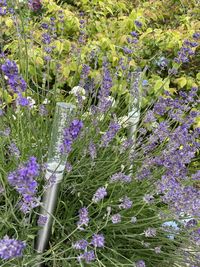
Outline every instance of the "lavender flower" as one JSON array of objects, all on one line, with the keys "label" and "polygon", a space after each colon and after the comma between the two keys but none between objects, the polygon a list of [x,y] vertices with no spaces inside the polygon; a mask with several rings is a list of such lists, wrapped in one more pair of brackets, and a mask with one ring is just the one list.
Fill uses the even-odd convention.
[{"label": "lavender flower", "polygon": [[37,192],[37,183],[35,179],[39,174],[39,166],[37,162],[35,157],[30,157],[28,161],[14,172],[11,172],[8,176],[8,180],[9,184],[13,186],[22,196],[23,199],[21,204],[23,209],[24,208],[29,210],[34,206],[35,206],[35,202],[37,202],[36,196],[35,196]]},{"label": "lavender flower", "polygon": [[95,260],[96,259],[95,254],[93,250],[89,251],[83,253],[85,254],[81,254],[78,258],[79,260],[84,259],[86,263],[89,263]]},{"label": "lavender flower", "polygon": [[127,47],[124,47],[123,50],[124,53],[127,54],[132,54],[133,52],[133,50]]},{"label": "lavender flower", "polygon": [[26,91],[27,85],[25,81],[18,72],[18,70],[17,66],[15,62],[8,59],[6,59],[4,63],[3,65],[2,63],[1,69],[4,74],[7,78],[7,84],[12,88],[13,92],[18,94],[18,98],[17,100],[19,104],[19,105],[26,106],[27,106],[29,102],[28,101],[25,97],[22,96],[22,92]]},{"label": "lavender flower", "polygon": [[106,195],[107,197],[107,192],[105,187],[100,187],[93,196],[92,201],[95,203],[97,203],[105,198]]},{"label": "lavender flower", "polygon": [[82,65],[82,69],[81,76],[80,77],[82,82],[81,82],[80,86],[83,86],[83,83],[82,83],[88,76],[90,72],[90,68],[91,70],[90,66],[89,66],[85,64]]},{"label": "lavender flower", "polygon": [[119,214],[114,214],[111,218],[113,224],[116,224],[121,222],[121,215]]},{"label": "lavender flower", "polygon": [[136,267],[146,267],[146,265],[144,261],[142,260],[140,260],[136,262]]},{"label": "lavender flower", "polygon": [[178,72],[177,68],[171,68],[168,70],[168,74],[171,75],[176,75]]},{"label": "lavender flower", "polygon": [[29,8],[33,10],[32,11],[36,12],[40,10],[42,7],[42,5],[41,0],[29,0],[28,5],[29,3]]},{"label": "lavender flower", "polygon": [[104,234],[94,234],[92,238],[91,244],[95,247],[102,248],[100,247],[104,247],[105,239],[103,235]]},{"label": "lavender flower", "polygon": [[47,116],[48,114],[48,112],[46,108],[42,103],[39,107],[39,114],[42,116]]},{"label": "lavender flower", "polygon": [[6,260],[19,257],[22,256],[23,251],[26,246],[25,242],[19,240],[8,238],[10,237],[6,236],[4,238],[0,240],[0,258],[4,260]]},{"label": "lavender flower", "polygon": [[144,231],[145,237],[155,237],[156,235],[156,229],[154,228],[148,228],[148,229]]},{"label": "lavender flower", "polygon": [[74,119],[71,123],[69,127],[69,131],[71,136],[73,140],[77,138],[81,129],[82,129],[83,125],[83,124],[80,120]]},{"label": "lavender flower", "polygon": [[130,34],[132,35],[130,36],[137,37],[138,37],[138,33],[134,31],[133,30]]},{"label": "lavender flower", "polygon": [[154,199],[154,197],[152,195],[148,194],[147,194],[143,197],[143,201],[147,203],[148,204],[149,204],[153,203]]},{"label": "lavender flower", "polygon": [[120,125],[118,123],[112,122],[111,122],[109,126],[109,128],[107,132],[101,137],[101,146],[103,147],[107,147],[111,141],[112,141],[116,134],[119,130],[120,129]]},{"label": "lavender flower", "polygon": [[154,112],[151,110],[149,110],[146,114],[144,119],[144,123],[151,123],[156,121],[156,119],[154,115]]},{"label": "lavender flower", "polygon": [[42,36],[42,41],[44,44],[48,44],[48,46],[51,42],[51,36],[47,33],[43,33]]},{"label": "lavender flower", "polygon": [[9,127],[7,128],[3,131],[0,131],[0,135],[2,135],[8,137],[10,135],[11,129]]},{"label": "lavender flower", "polygon": [[83,225],[88,226],[89,220],[88,214],[89,216],[88,209],[84,207],[80,209],[79,212],[79,221],[76,223],[81,230]]},{"label": "lavender flower", "polygon": [[10,153],[11,153],[11,155],[15,156],[17,158],[21,157],[20,156],[20,152],[15,143],[11,143],[8,148]]},{"label": "lavender flower", "polygon": [[72,171],[72,166],[68,161],[65,166],[66,171],[69,173]]},{"label": "lavender flower", "polygon": [[198,223],[197,220],[193,219],[192,219],[188,221],[187,220],[186,227],[187,228],[191,228],[195,227]]},{"label": "lavender flower", "polygon": [[161,70],[164,70],[167,66],[169,62],[165,57],[160,57],[158,61],[156,62],[158,66],[159,66]]},{"label": "lavender flower", "polygon": [[128,139],[124,141],[123,142],[121,145],[120,150],[120,154],[125,152],[133,146],[133,140],[132,139]]},{"label": "lavender flower", "polygon": [[91,157],[93,161],[95,159],[97,155],[96,148],[95,144],[92,142],[90,142],[88,150],[89,150],[90,157]]},{"label": "lavender flower", "polygon": [[155,247],[154,250],[156,254],[160,254],[161,252],[161,247],[159,246],[160,247]]},{"label": "lavender flower", "polygon": [[177,63],[187,63],[189,62],[189,58],[195,54],[195,52],[191,49],[194,47],[198,46],[198,43],[187,40],[186,39],[183,43],[183,44],[179,52],[178,51],[178,56],[173,60]]},{"label": "lavender flower", "polygon": [[198,181],[200,180],[200,170],[199,170],[194,174],[192,175],[192,179]]},{"label": "lavender flower", "polygon": [[86,250],[86,249],[89,244],[85,239],[80,239],[82,240],[77,241],[73,244],[73,248],[77,249],[78,250]]},{"label": "lavender flower", "polygon": [[126,209],[130,209],[132,206],[133,201],[130,200],[130,197],[129,199],[126,195],[121,201],[121,205],[120,203],[119,208]]},{"label": "lavender flower", "polygon": [[40,215],[37,222],[39,226],[44,226],[46,223],[48,219],[48,217],[43,215]]},{"label": "lavender flower", "polygon": [[7,1],[5,0],[1,0],[0,3],[0,16],[2,16],[6,15],[7,11],[7,7],[6,9],[7,5]]},{"label": "lavender flower", "polygon": [[48,29],[49,27],[49,25],[47,23],[43,22],[42,24],[41,22],[41,27],[44,29]]},{"label": "lavender flower", "polygon": [[29,105],[30,103],[28,99],[24,97],[23,97],[19,92],[18,97],[16,101],[18,105],[25,106],[31,106]]},{"label": "lavender flower", "polygon": [[5,75],[9,78],[13,76],[19,75],[18,74],[18,70],[17,66],[15,62],[8,59],[7,58],[4,64],[2,64],[1,69],[3,71],[4,75]]},{"label": "lavender flower", "polygon": [[111,183],[115,182],[130,183],[132,180],[132,178],[128,175],[123,174],[125,173],[120,172],[118,173],[117,173],[111,176],[110,181]]},{"label": "lavender flower", "polygon": [[7,0],[0,0],[0,6],[7,6]]},{"label": "lavender flower", "polygon": [[140,21],[136,20],[134,22],[137,27],[140,28],[142,27],[142,23]]},{"label": "lavender flower", "polygon": [[200,228],[198,229],[193,231],[192,234],[192,238],[196,245],[199,246],[200,246]]},{"label": "lavender flower", "polygon": [[195,32],[197,33],[194,33],[192,37],[195,39],[198,39],[196,40],[200,39],[200,32]]},{"label": "lavender flower", "polygon": [[61,147],[61,151],[64,152],[69,153],[71,151],[73,142],[76,140],[79,134],[81,129],[82,129],[83,125],[82,121],[75,119],[71,122],[71,123],[69,127],[64,130],[64,139],[63,143]]},{"label": "lavender flower", "polygon": [[112,79],[110,72],[108,68],[108,65],[106,61],[104,61],[103,64],[103,78],[101,86],[98,97],[99,99],[99,103],[98,105],[100,112],[104,113],[111,107],[112,103],[109,98],[110,94],[110,90],[113,84]]},{"label": "lavender flower", "polygon": [[0,16],[3,16],[7,14],[7,9],[4,7],[5,8],[1,7],[0,8]]}]

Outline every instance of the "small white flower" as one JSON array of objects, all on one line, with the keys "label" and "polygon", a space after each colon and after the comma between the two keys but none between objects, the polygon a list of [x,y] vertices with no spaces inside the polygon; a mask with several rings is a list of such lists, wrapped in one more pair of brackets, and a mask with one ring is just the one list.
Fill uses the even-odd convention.
[{"label": "small white flower", "polygon": [[[81,96],[82,100],[85,100],[86,99],[85,94],[86,93],[84,88],[80,86],[75,86],[75,88],[74,86],[70,92],[70,94],[72,94],[78,98],[79,96],[80,98]],[[78,100],[77,98],[77,103],[78,101]]]},{"label": "small white flower", "polygon": [[29,107],[32,108],[35,106],[35,102],[36,103],[34,99],[28,96],[27,98],[29,101]]},{"label": "small white flower", "polygon": [[74,86],[76,87],[73,87],[70,93],[75,95],[76,97],[79,93],[79,95],[85,96],[85,89],[83,87],[79,86]]},{"label": "small white flower", "polygon": [[49,101],[46,97],[45,100],[41,103],[46,104],[50,103],[50,99]]}]

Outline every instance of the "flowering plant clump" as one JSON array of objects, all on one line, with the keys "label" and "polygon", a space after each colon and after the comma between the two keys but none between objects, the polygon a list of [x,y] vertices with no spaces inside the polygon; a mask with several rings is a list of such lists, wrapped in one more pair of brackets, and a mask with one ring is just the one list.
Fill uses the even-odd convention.
[{"label": "flowering plant clump", "polygon": [[4,64],[1,65],[1,69],[7,81],[7,83],[13,91],[15,93],[18,95],[18,101],[20,105],[25,106],[29,104],[28,99],[27,99],[21,94],[26,90],[27,86],[27,85],[25,81],[21,76],[18,71],[18,70],[17,66],[15,62],[8,59],[6,59],[4,63]]},{"label": "flowering plant clump", "polygon": [[[0,0],[1,45],[0,50],[0,186],[1,218],[0,236],[0,266],[29,266],[44,263],[48,267],[78,266],[141,267],[189,267],[199,266],[200,224],[199,152],[200,148],[200,108],[199,93],[200,77],[197,66],[200,36],[195,4],[183,8],[184,2],[180,4],[170,0],[161,4],[159,0],[138,2],[128,1],[126,6],[123,1],[87,1],[81,0],[76,3],[47,0],[18,1]],[[48,151],[56,102],[72,103],[75,107],[74,117],[62,121],[63,125],[67,125],[63,132],[63,139],[59,141],[58,151],[62,154],[62,165],[65,157],[64,173],[54,214],[42,215],[39,210],[44,192],[55,185],[58,169],[46,182],[44,173],[48,171]],[[36,235],[48,222],[51,215],[53,221],[48,248],[39,257],[33,246]],[[165,12],[172,7],[175,12]]]},{"label": "flowering plant clump", "polygon": [[14,172],[11,172],[8,176],[8,181],[11,185],[15,187],[18,192],[22,195],[21,209],[25,213],[37,205],[37,200],[36,196],[37,190],[37,182],[34,178],[38,176],[39,172],[39,166],[36,161],[36,157],[31,157],[27,163],[23,166],[18,169]]}]

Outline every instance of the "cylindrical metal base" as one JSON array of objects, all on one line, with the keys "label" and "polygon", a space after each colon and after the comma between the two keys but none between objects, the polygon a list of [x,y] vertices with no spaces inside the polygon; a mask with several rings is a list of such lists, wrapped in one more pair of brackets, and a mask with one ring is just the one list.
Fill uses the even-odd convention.
[{"label": "cylindrical metal base", "polygon": [[[44,226],[39,230],[37,238],[35,244],[35,250],[36,250],[38,254],[41,254],[43,253],[48,246],[49,239],[51,234],[52,218],[51,214],[54,214],[54,211],[56,207],[58,193],[59,191],[60,183],[56,183],[54,184],[46,190],[43,201],[43,205],[44,205],[41,210],[40,214],[47,217],[47,220]],[[44,265],[43,264],[39,262],[41,258],[40,255],[39,255],[38,256],[38,263],[37,267],[41,267]]]}]

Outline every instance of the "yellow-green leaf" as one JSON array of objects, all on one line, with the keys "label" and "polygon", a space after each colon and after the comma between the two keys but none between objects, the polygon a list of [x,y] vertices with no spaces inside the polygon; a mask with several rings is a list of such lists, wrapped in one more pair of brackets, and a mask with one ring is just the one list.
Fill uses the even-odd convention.
[{"label": "yellow-green leaf", "polygon": [[6,26],[10,28],[13,26],[13,20],[11,18],[7,18],[5,21]]},{"label": "yellow-green leaf", "polygon": [[35,62],[36,64],[40,65],[44,65],[44,62],[42,58],[40,57],[36,57]]},{"label": "yellow-green leaf", "polygon": [[159,91],[162,87],[164,83],[163,82],[162,80],[157,80],[154,86],[154,90],[155,92]]},{"label": "yellow-green leaf", "polygon": [[70,70],[69,66],[65,66],[64,68],[63,66],[62,73],[65,78],[68,78],[70,71]]},{"label": "yellow-green leaf", "polygon": [[184,77],[179,77],[181,78],[177,78],[175,81],[176,84],[181,88],[183,88],[187,83],[187,79]]},{"label": "yellow-green leaf", "polygon": [[200,80],[200,71],[198,74],[197,72],[196,79],[199,80]]}]

